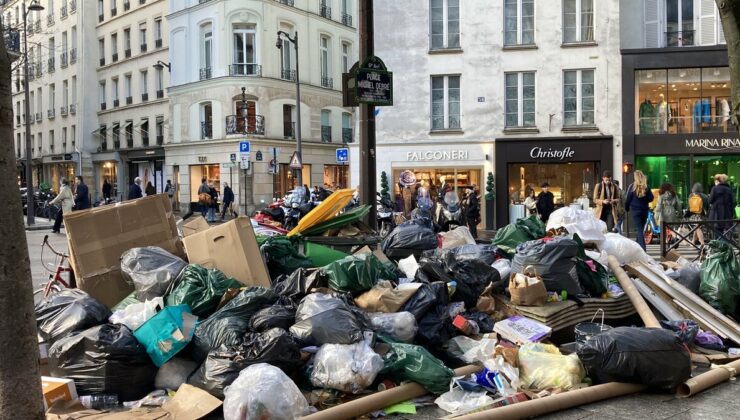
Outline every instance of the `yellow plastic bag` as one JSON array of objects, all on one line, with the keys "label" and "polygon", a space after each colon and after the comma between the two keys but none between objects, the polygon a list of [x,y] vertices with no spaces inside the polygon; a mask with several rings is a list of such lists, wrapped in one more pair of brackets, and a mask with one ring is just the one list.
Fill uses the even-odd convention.
[{"label": "yellow plastic bag", "polygon": [[563,390],[569,390],[581,383],[585,376],[585,370],[576,354],[563,356],[556,346],[538,343],[527,343],[520,348],[518,353],[521,388],[539,390],[557,388]]}]

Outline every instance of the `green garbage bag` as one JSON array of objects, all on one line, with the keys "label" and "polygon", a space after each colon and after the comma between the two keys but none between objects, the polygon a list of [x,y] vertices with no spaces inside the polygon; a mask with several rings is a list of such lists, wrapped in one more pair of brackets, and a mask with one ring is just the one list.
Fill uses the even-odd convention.
[{"label": "green garbage bag", "polygon": [[238,288],[242,287],[241,283],[234,279],[226,277],[219,269],[208,269],[200,265],[194,264],[189,264],[182,272],[178,278],[173,289],[166,297],[165,302],[167,306],[171,306],[185,304],[189,305],[193,314],[201,318],[207,318],[216,310],[221,298],[228,288]]},{"label": "green garbage bag", "polygon": [[392,347],[384,358],[385,364],[379,375],[390,375],[396,382],[407,381],[412,381],[421,385],[428,391],[435,394],[441,394],[449,391],[454,372],[448,368],[438,359],[433,356],[423,347],[411,344],[397,343],[384,337],[379,338]]},{"label": "green garbage bag", "polygon": [[345,293],[360,293],[369,290],[380,280],[387,280],[396,281],[397,279],[395,268],[391,263],[385,264],[380,261],[375,255],[369,253],[365,254],[352,255],[332,263],[323,267],[323,271],[328,278],[329,287],[334,290]]},{"label": "green garbage bag", "polygon": [[497,246],[511,257],[516,253],[516,247],[522,243],[532,240],[539,239],[545,236],[545,225],[535,214],[526,218],[518,219],[514,224],[510,224],[497,231],[495,238],[493,240],[493,244]]},{"label": "green garbage bag", "polygon": [[574,233],[573,238],[578,245],[578,253],[576,259],[576,268],[579,282],[584,290],[588,291],[591,296],[597,298],[602,296],[607,290],[609,275],[605,267],[595,260],[586,255],[584,246],[579,236]]},{"label": "green garbage bag", "polygon": [[709,250],[706,258],[701,266],[700,276],[701,280],[699,292],[701,297],[712,306],[725,314],[734,314],[738,297],[740,297],[740,265],[734,255],[732,247],[726,242],[714,240],[708,244]]},{"label": "green garbage bag", "polygon": [[260,249],[265,259],[271,279],[276,280],[281,274],[290,275],[299,268],[309,268],[313,267],[312,261],[307,257],[301,254],[288,237],[284,236],[275,236],[267,239],[260,245]]}]

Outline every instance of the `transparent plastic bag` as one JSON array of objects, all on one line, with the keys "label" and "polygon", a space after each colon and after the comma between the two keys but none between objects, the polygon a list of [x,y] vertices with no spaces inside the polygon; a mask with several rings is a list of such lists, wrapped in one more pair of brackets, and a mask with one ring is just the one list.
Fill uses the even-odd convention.
[{"label": "transparent plastic bag", "polygon": [[450,413],[462,412],[472,410],[492,404],[494,402],[493,398],[487,396],[487,391],[465,391],[456,384],[453,379],[454,386],[447,392],[439,396],[434,402],[442,409]]},{"label": "transparent plastic bag", "polygon": [[553,345],[538,343],[528,343],[520,347],[518,354],[520,369],[521,386],[526,389],[532,389],[536,390],[554,388],[565,390],[569,390],[581,383],[585,376],[585,370],[577,355],[573,354],[565,356]]},{"label": "transparent plastic bag", "polygon": [[504,258],[502,258],[495,261],[491,266],[498,271],[501,279],[509,279],[511,272],[511,260]]},{"label": "transparent plastic bag", "polygon": [[185,261],[161,248],[157,247],[142,247],[140,248],[133,248],[123,253],[121,257],[121,268],[124,279],[135,287],[137,300],[143,301],[163,296],[172,282],[187,265]]},{"label": "transparent plastic bag", "polygon": [[395,313],[372,313],[368,314],[373,328],[376,332],[389,336],[395,340],[409,343],[413,341],[418,330],[416,319],[410,312],[399,312]]},{"label": "transparent plastic bag", "polygon": [[351,345],[331,344],[326,344],[321,347],[314,358],[314,366],[311,376],[311,381],[314,386],[335,389],[356,394],[362,391],[373,383],[378,373],[385,366],[382,357],[373,351],[364,340]]},{"label": "transparent plastic bag", "polygon": [[195,362],[187,359],[175,357],[166,362],[165,364],[160,367],[155,378],[155,389],[162,389],[177,390],[184,383],[186,383],[190,375],[198,368],[198,364]]},{"label": "transparent plastic bag", "polygon": [[408,257],[398,261],[398,267],[406,276],[406,277],[411,279],[415,278],[416,273],[419,269],[419,265],[414,255],[413,254]]},{"label": "transparent plastic bag", "polygon": [[472,244],[476,244],[475,240],[467,227],[461,226],[447,232],[440,233],[443,239],[441,248],[444,249],[456,247],[464,245]]},{"label": "transparent plastic bag", "polygon": [[127,305],[123,310],[115,311],[109,319],[109,322],[115,324],[123,324],[133,331],[137,329],[156,314],[160,310],[164,307],[164,302],[162,297],[154,297],[156,298],[144,302]]},{"label": "transparent plastic bag", "polygon": [[504,397],[512,396],[517,393],[520,386],[519,369],[506,362],[503,356],[498,355],[494,358],[483,361],[484,369],[494,373],[496,377],[494,384],[498,393]]},{"label": "transparent plastic bag", "polygon": [[619,234],[613,233],[606,233],[604,241],[598,244],[599,250],[604,251],[609,255],[615,256],[621,265],[628,264],[634,262],[644,262],[648,263],[652,261],[652,258],[633,240]]},{"label": "transparent plastic bag", "polygon": [[465,336],[457,336],[452,339],[457,345],[463,353],[461,357],[464,362],[468,363],[483,362],[492,358],[497,342],[496,338],[491,338],[485,337],[480,340],[476,340]]},{"label": "transparent plastic bag", "polygon": [[224,420],[231,420],[294,419],[300,417],[308,413],[308,403],[294,382],[280,369],[269,364],[259,363],[248,367],[242,371],[234,382],[226,388],[223,406]]}]

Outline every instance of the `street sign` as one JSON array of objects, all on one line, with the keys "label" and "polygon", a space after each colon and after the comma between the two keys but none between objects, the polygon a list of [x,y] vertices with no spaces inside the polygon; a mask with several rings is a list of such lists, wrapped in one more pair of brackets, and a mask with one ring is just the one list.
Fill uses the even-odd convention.
[{"label": "street sign", "polygon": [[231,169],[236,167],[236,163],[234,162],[229,162],[225,163],[222,163],[221,165],[222,169]]},{"label": "street sign", "polygon": [[369,56],[362,64],[356,73],[355,92],[357,102],[375,105],[393,105],[393,74],[387,70],[385,65],[380,58],[373,56]]},{"label": "street sign", "polygon": [[231,153],[230,156],[230,160],[231,162],[235,162],[237,161],[237,157],[236,153]]},{"label": "street sign", "polygon": [[263,155],[261,151],[257,151],[256,156],[256,161],[262,161],[263,159]]},{"label": "street sign", "polygon": [[293,153],[293,154],[290,161],[290,168],[293,169],[302,169],[302,162],[300,157],[297,151]]},{"label": "street sign", "polygon": [[240,163],[241,169],[249,169],[250,166],[249,157],[248,155],[242,154],[241,157],[241,161]]},{"label": "street sign", "polygon": [[347,148],[337,148],[336,151],[336,162],[339,163],[348,163],[349,161],[349,149]]},{"label": "street sign", "polygon": [[251,150],[251,145],[250,141],[240,141],[239,146],[239,152],[243,154],[249,154]]}]

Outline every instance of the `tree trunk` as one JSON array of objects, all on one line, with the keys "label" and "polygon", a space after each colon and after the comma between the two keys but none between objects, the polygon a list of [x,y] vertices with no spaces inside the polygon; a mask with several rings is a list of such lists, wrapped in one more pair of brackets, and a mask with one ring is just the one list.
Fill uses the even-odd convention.
[{"label": "tree trunk", "polygon": [[718,7],[727,46],[729,62],[729,67],[731,75],[732,115],[732,122],[740,131],[740,0],[715,0]]},{"label": "tree trunk", "polygon": [[0,348],[3,354],[0,358],[0,420],[21,419],[44,419],[44,415],[38,362],[39,356],[33,302],[33,288],[27,244],[17,183],[17,174],[13,135],[13,114],[11,92],[11,61],[2,38],[0,38],[0,197],[6,217],[0,225],[0,255],[0,317]]}]

